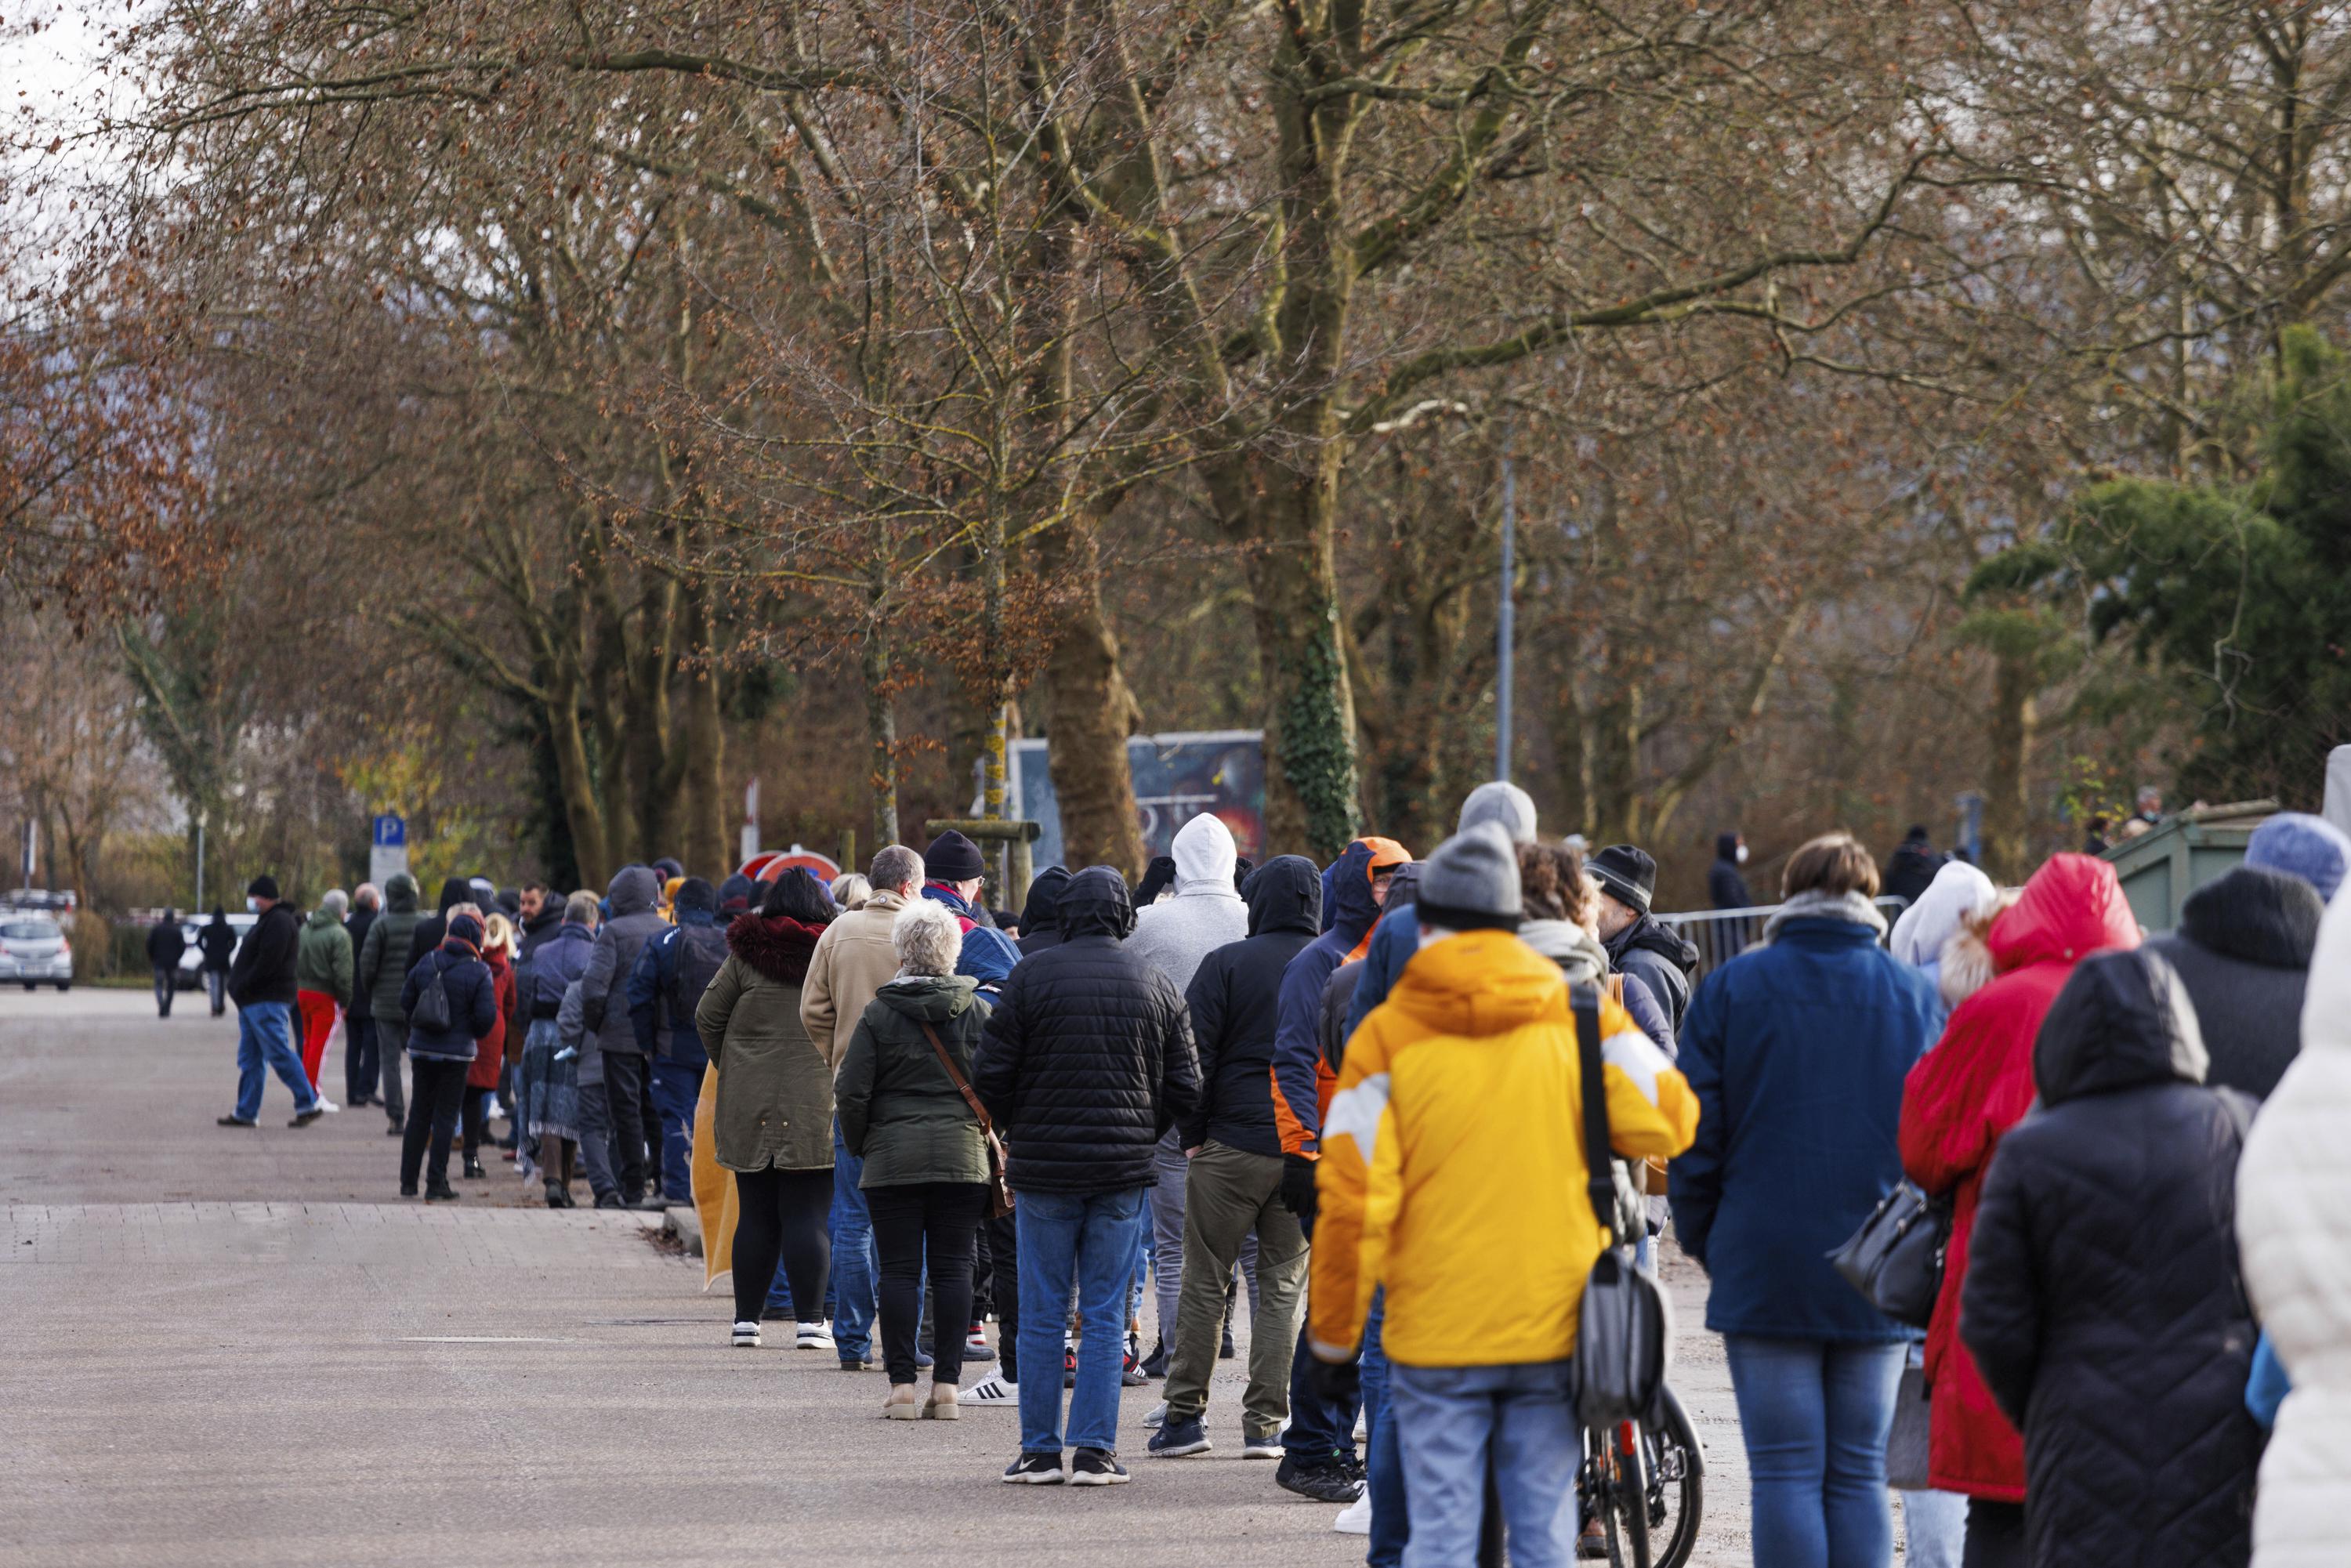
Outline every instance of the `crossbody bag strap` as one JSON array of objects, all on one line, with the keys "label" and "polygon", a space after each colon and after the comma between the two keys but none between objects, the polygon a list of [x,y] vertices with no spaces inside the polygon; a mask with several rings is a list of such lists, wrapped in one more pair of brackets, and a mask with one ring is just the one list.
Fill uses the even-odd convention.
[{"label": "crossbody bag strap", "polygon": [[1598,994],[1589,987],[1571,987],[1571,1004],[1576,1026],[1582,1098],[1583,1137],[1588,1174],[1588,1195],[1602,1231],[1613,1237],[1615,1225],[1615,1198],[1611,1163],[1611,1148],[1605,1096]]},{"label": "crossbody bag strap", "polygon": [[928,1020],[917,1020],[935,1055],[976,1117],[984,1134],[994,1135],[991,1120],[973,1089],[945,1047],[938,1034]]}]

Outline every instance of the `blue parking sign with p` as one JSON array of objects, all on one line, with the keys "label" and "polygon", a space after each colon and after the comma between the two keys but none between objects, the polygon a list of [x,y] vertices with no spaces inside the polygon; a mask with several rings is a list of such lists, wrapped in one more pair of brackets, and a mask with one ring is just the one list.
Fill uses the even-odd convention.
[{"label": "blue parking sign with p", "polygon": [[382,814],[373,817],[373,844],[380,848],[400,848],[405,845],[405,820],[396,814]]}]

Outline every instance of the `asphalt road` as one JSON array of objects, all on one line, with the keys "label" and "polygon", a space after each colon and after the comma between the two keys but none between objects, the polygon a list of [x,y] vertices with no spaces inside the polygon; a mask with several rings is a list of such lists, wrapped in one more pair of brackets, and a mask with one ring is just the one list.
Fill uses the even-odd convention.
[{"label": "asphalt road", "polygon": [[[828,1354],[728,1347],[729,1298],[632,1217],[536,1208],[503,1165],[445,1208],[398,1200],[395,1143],[371,1109],[289,1130],[290,1097],[272,1081],[256,1132],[214,1127],[234,1096],[235,1018],[214,1020],[193,996],[160,1022],[143,992],[0,993],[0,1190],[8,1199],[0,1273],[0,1563],[42,1568],[85,1564],[668,1564],[935,1563],[1094,1568],[1125,1551],[1148,1563],[1305,1568],[1361,1563],[1363,1542],[1329,1531],[1335,1509],[1290,1498],[1238,1452],[1238,1361],[1224,1364],[1210,1411],[1217,1455],[1174,1462],[1142,1458],[1152,1388],[1127,1393],[1121,1436],[1135,1484],[1088,1490],[1002,1487],[995,1478],[1018,1445],[1011,1411],[973,1407],[956,1424],[881,1422],[882,1377],[841,1374]],[[1704,1565],[1746,1561],[1746,1479],[1719,1343],[1702,1331],[1699,1286],[1686,1265],[1671,1269],[1681,1334],[1676,1381],[1709,1449]]]}]

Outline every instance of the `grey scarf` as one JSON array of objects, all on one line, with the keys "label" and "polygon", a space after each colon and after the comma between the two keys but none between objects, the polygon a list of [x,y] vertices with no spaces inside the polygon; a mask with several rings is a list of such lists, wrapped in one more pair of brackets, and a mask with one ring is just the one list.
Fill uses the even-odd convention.
[{"label": "grey scarf", "polygon": [[1781,927],[1788,921],[1804,918],[1823,918],[1840,920],[1868,926],[1883,939],[1888,928],[1886,920],[1872,901],[1856,892],[1837,895],[1808,891],[1790,898],[1767,921],[1763,939],[1767,944],[1776,939]]}]

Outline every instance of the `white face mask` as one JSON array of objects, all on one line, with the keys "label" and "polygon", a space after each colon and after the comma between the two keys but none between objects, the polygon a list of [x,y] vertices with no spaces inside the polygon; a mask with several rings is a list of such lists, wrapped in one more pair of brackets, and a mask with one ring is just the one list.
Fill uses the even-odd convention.
[{"label": "white face mask", "polygon": [[257,912],[259,907],[259,902],[257,898],[249,894],[245,902],[248,912]]},{"label": "white face mask", "polygon": [[1738,846],[1736,852],[1736,859],[1738,862],[1742,864],[1747,862],[1749,859],[1749,848],[1742,843]]}]

